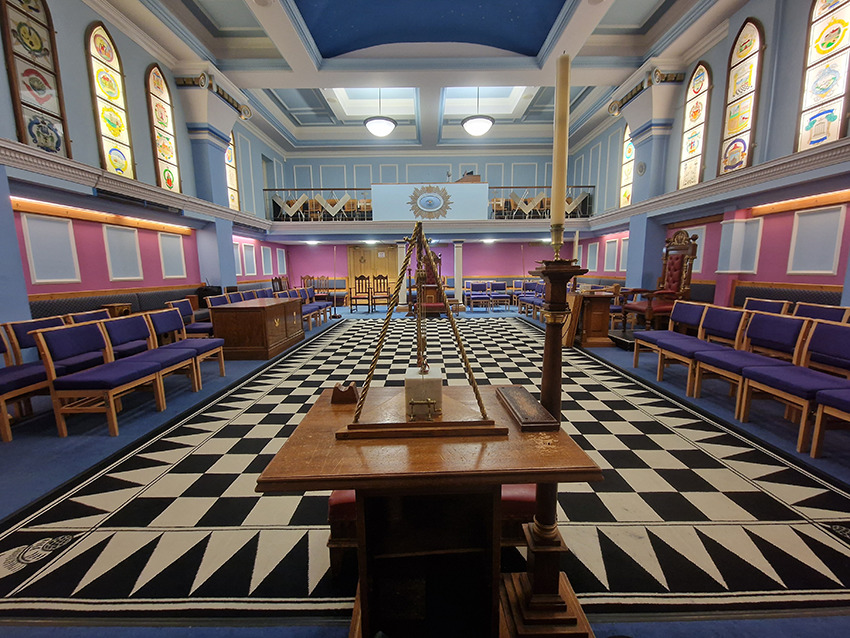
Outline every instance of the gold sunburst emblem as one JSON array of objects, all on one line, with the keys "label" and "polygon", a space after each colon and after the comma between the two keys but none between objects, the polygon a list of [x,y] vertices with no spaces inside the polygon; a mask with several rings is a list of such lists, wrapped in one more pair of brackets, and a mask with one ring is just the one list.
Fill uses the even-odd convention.
[{"label": "gold sunburst emblem", "polygon": [[446,189],[438,186],[429,185],[420,187],[414,189],[410,196],[409,202],[410,208],[415,217],[427,219],[435,219],[441,217],[445,217],[452,204],[450,196]]}]

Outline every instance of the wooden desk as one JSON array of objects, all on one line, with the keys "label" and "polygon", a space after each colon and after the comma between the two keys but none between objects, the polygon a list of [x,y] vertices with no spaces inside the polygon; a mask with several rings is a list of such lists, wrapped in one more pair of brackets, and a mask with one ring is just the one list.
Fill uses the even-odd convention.
[{"label": "wooden desk", "polygon": [[272,358],[304,338],[301,314],[301,300],[296,299],[261,298],[212,307],[210,311],[214,332],[214,336],[225,340],[224,352],[225,358],[261,360]]},{"label": "wooden desk", "polygon": [[[491,637],[499,636],[500,526],[500,485],[504,483],[547,483],[599,480],[602,472],[565,432],[523,432],[498,399],[495,385],[479,388],[490,419],[508,426],[507,436],[474,436],[421,438],[336,440],[335,433],[353,421],[354,404],[330,404],[332,390],[327,388],[258,479],[257,491],[270,493],[304,490],[357,489],[358,561],[360,581],[350,636],[374,636],[380,629],[392,636]],[[477,410],[471,387],[445,386],[444,395]],[[365,405],[379,405],[396,397],[402,388],[371,388]]]},{"label": "wooden desk", "polygon": [[608,336],[610,321],[610,310],[613,294],[606,292],[595,293],[589,292],[585,293],[568,293],[568,299],[579,298],[578,313],[578,328],[576,332],[576,342],[585,347],[605,347],[614,345]]}]

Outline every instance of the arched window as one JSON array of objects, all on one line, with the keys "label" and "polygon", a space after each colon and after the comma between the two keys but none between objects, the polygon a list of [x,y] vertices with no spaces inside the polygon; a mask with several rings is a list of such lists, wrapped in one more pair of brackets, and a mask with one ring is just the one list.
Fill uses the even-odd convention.
[{"label": "arched window", "polygon": [[152,138],[157,174],[157,182],[159,186],[173,192],[181,192],[179,167],[176,138],[174,126],[173,105],[171,94],[163,73],[158,65],[154,64],[149,69],[147,75],[147,85]]},{"label": "arched window", "polygon": [[762,51],[764,44],[763,31],[761,25],[753,19],[748,19],[741,28],[730,53],[726,92],[726,106],[718,174],[721,175],[750,166],[752,158],[750,151],[754,135],[759,93]]},{"label": "arched window", "polygon": [[228,193],[228,199],[229,207],[234,210],[240,210],[240,205],[237,175],[237,165],[235,153],[235,144],[232,131],[230,137],[230,142],[226,150],[225,157],[226,180]]},{"label": "arched window", "polygon": [[710,98],[711,78],[710,69],[706,63],[700,61],[697,65],[688,82],[685,98],[683,134],[679,175],[679,189],[699,183],[702,178],[703,155],[708,106]]},{"label": "arched window", "polygon": [[850,23],[850,2],[846,0],[816,0],[811,9],[801,104],[801,116],[798,124],[797,151],[803,150],[836,140],[846,134],[847,82],[850,36],[848,30]]},{"label": "arched window", "polygon": [[631,139],[630,127],[627,124],[624,133],[623,149],[621,167],[620,202],[620,207],[631,205],[632,195],[632,187],[634,168],[635,149]]},{"label": "arched window", "polygon": [[0,15],[4,48],[19,141],[48,152],[71,157],[52,20],[45,0],[5,0]]},{"label": "arched window", "polygon": [[100,135],[99,147],[102,167],[107,171],[135,179],[134,160],[131,141],[124,79],[120,57],[111,37],[103,24],[99,22],[90,26],[88,33],[88,57],[96,126]]}]

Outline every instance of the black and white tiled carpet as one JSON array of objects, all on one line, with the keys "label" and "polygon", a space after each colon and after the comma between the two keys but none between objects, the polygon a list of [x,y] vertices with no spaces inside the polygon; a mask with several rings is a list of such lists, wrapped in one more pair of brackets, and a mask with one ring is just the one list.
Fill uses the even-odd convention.
[{"label": "black and white tiled carpet", "polygon": [[[0,617],[44,617],[173,618],[347,614],[353,603],[354,579],[330,577],[327,549],[327,492],[264,496],[254,492],[256,478],[307,412],[321,390],[341,381],[364,382],[381,324],[379,319],[342,322],[199,412],[32,509],[0,532]],[[604,470],[604,482],[562,485],[558,498],[562,534],[572,551],[562,563],[587,612],[706,611],[717,609],[795,609],[848,604],[850,595],[850,495],[718,423],[711,422],[576,349],[564,353],[564,426]],[[523,384],[539,389],[543,338],[540,329],[516,318],[471,318],[458,321],[478,384]],[[373,385],[403,385],[404,370],[415,362],[413,320],[395,319],[376,369]],[[444,368],[450,386],[466,383],[447,320],[427,320],[429,361]]]}]

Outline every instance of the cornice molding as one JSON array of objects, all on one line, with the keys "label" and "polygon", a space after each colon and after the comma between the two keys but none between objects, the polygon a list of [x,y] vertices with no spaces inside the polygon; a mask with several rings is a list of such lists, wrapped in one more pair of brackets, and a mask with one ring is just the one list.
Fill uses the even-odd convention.
[{"label": "cornice molding", "polygon": [[180,193],[169,192],[157,186],[115,175],[102,169],[93,167],[61,156],[51,155],[18,142],[0,138],[0,164],[37,174],[55,178],[121,196],[143,201],[178,210],[187,210],[216,218],[229,220],[236,224],[263,231],[268,231],[272,223],[268,220],[259,218]]},{"label": "cornice molding", "polygon": [[716,45],[725,39],[728,34],[729,28],[729,20],[726,19],[715,27],[712,31],[707,34],[698,42],[694,46],[689,48],[686,56],[682,59],[687,69],[689,67],[698,60],[707,52]]},{"label": "cornice molding", "polygon": [[741,197],[773,189],[775,181],[795,177],[798,184],[806,173],[842,164],[847,164],[850,157],[850,138],[845,138],[822,148],[796,153],[756,166],[751,167],[680,190],[675,191],[592,218],[592,227],[612,225],[636,215],[672,212],[704,203],[714,203],[731,202]]},{"label": "cornice molding", "polygon": [[174,67],[179,60],[143,30],[133,21],[107,0],[81,0],[103,18],[108,20],[121,30],[124,34],[135,42],[168,68]]}]

